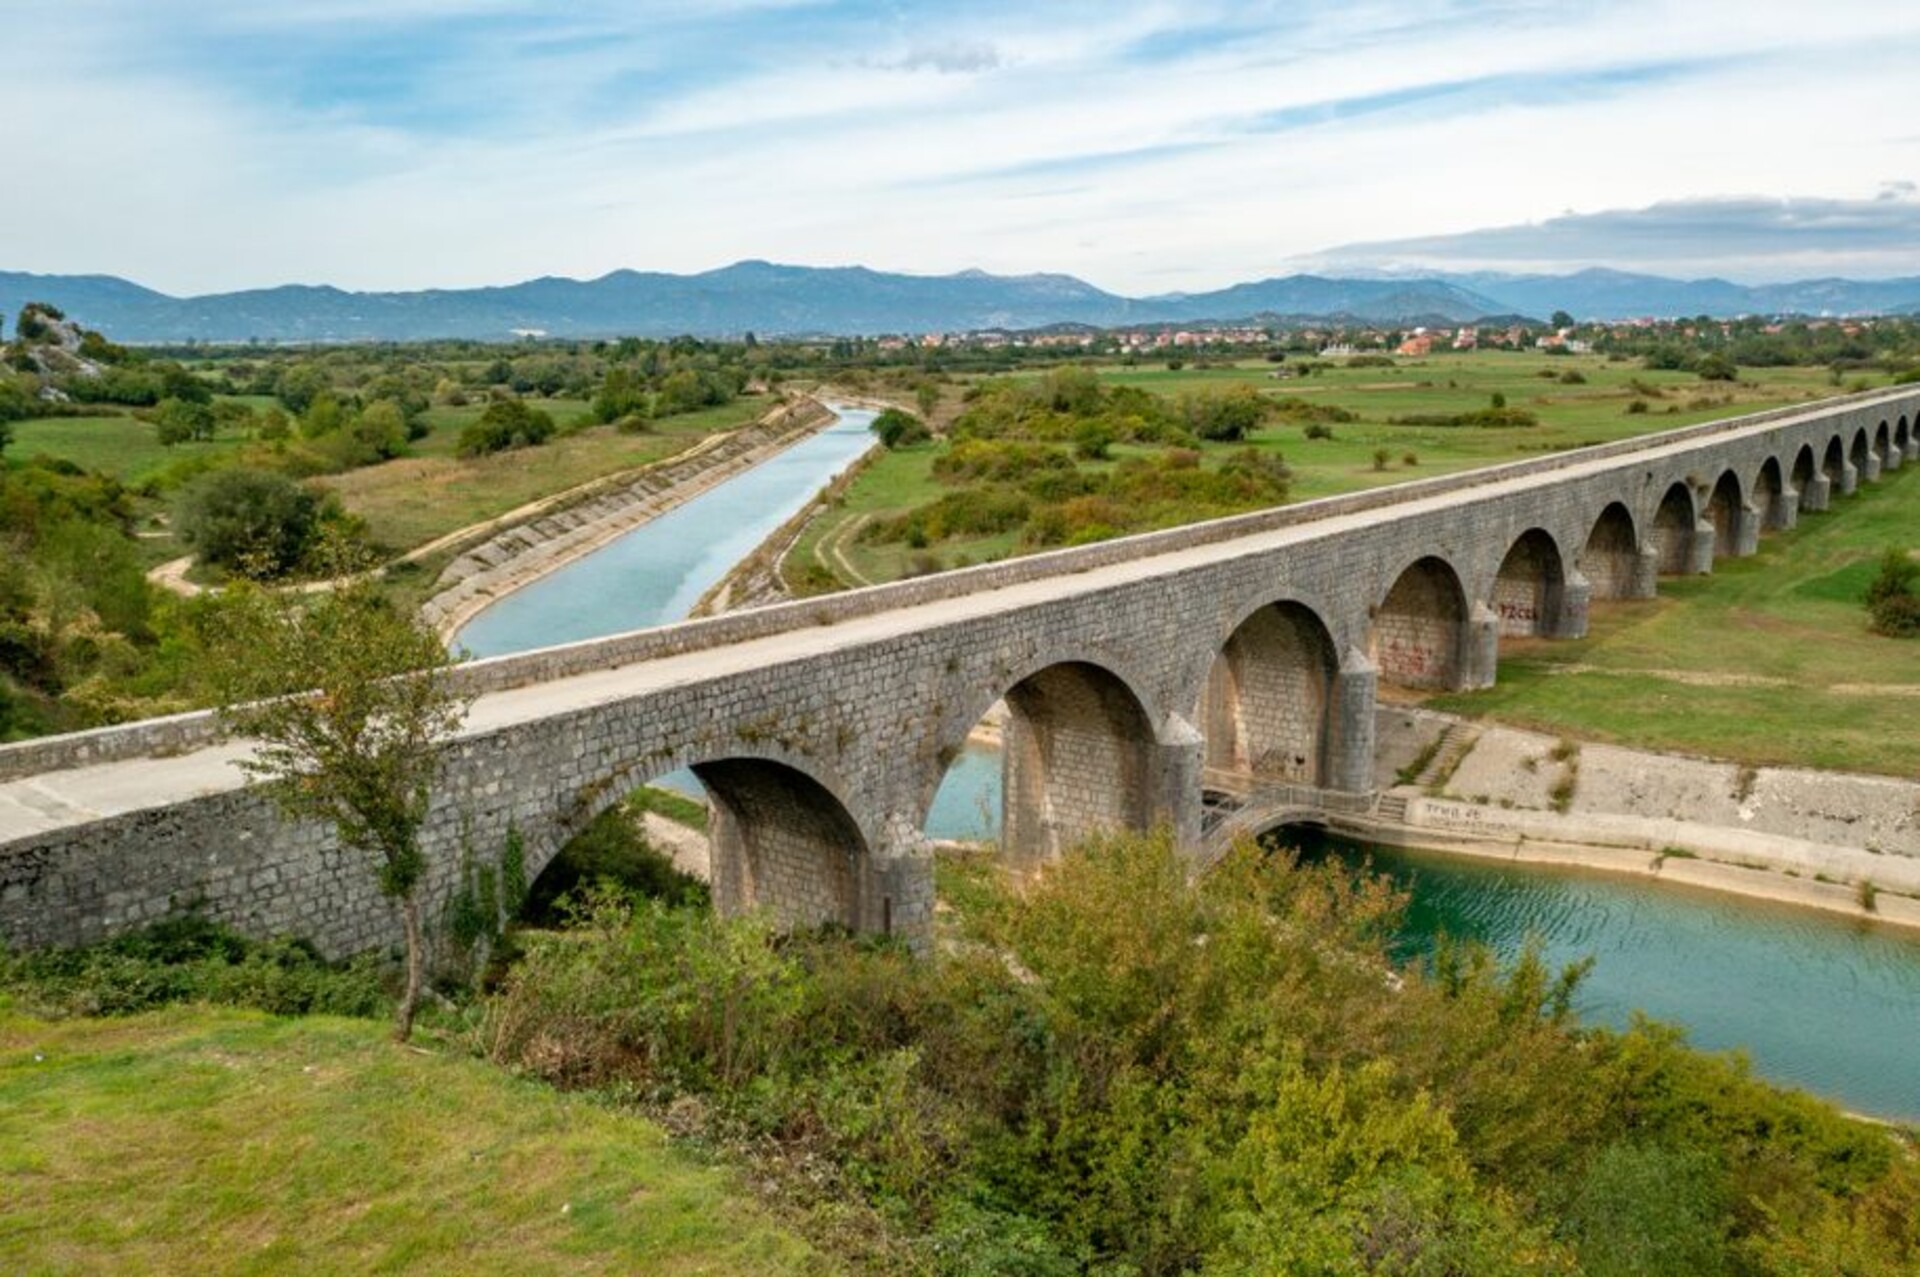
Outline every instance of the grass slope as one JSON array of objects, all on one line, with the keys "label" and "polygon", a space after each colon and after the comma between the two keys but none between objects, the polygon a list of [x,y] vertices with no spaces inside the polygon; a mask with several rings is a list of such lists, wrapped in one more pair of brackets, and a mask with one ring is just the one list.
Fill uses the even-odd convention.
[{"label": "grass slope", "polygon": [[1862,598],[1886,547],[1920,548],[1920,467],[1904,467],[1819,514],[1803,515],[1796,530],[1765,535],[1756,556],[1718,560],[1711,576],[1661,579],[1656,601],[1594,605],[1589,636],[1577,641],[1504,643],[1495,688],[1433,699],[1435,707],[1557,732],[1742,761],[1913,776],[1920,771],[1920,735],[1913,728],[1920,706],[1920,643],[1870,634]]},{"label": "grass slope", "polygon": [[826,1264],[732,1186],[726,1175],[671,1149],[658,1129],[643,1121],[505,1074],[477,1060],[395,1047],[378,1024],[329,1018],[278,1019],[252,1013],[186,1007],[126,1019],[42,1021],[0,1006],[0,1271],[17,1274],[85,1272],[308,1273],[529,1273],[769,1274],[827,1272]]}]

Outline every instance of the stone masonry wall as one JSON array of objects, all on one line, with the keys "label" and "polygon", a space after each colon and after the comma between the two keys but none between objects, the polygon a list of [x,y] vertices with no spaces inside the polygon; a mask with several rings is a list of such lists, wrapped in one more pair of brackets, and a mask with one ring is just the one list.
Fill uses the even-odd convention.
[{"label": "stone masonry wall", "polygon": [[[736,803],[744,844],[763,852],[754,898],[792,917],[812,917],[839,898],[856,928],[924,934],[933,904],[929,860],[919,831],[946,767],[989,704],[1054,667],[1075,666],[1069,684],[1099,692],[1069,723],[1106,725],[1065,750],[1078,725],[1054,742],[1038,791],[1052,810],[1069,813],[1089,795],[1129,794],[1124,821],[1158,817],[1197,831],[1203,736],[1188,719],[1202,705],[1213,664],[1243,621],[1267,604],[1293,602],[1323,625],[1341,662],[1329,772],[1361,787],[1372,752],[1373,651],[1411,609],[1385,605],[1408,564],[1431,556],[1423,590],[1456,573],[1470,607],[1484,610],[1512,545],[1537,527],[1557,546],[1585,546],[1606,506],[1618,501],[1644,529],[1668,487],[1730,468],[1747,484],[1769,458],[1785,466],[1804,445],[1818,452],[1889,414],[1878,399],[1646,441],[1630,452],[1601,450],[1457,487],[1423,487],[1322,520],[1227,521],[1244,534],[1221,540],[1219,527],[1098,547],[1099,554],[919,582],[480,664],[462,676],[484,695],[469,730],[450,750],[425,839],[433,867],[427,886],[429,917],[439,917],[466,856],[497,857],[511,825],[524,835],[532,873],[572,834],[634,785],[677,767],[729,762],[787,767],[809,779],[809,817],[760,796]],[[190,903],[254,932],[295,931],[334,954],[398,942],[398,921],[365,865],[331,850],[325,830],[283,823],[262,795],[242,789],[219,753],[113,761],[156,739],[190,751],[193,737],[174,723],[161,736],[126,728],[0,754],[0,938],[17,945],[93,939]],[[850,887],[767,886],[831,842],[847,847]],[[66,767],[21,775],[23,757]],[[810,819],[818,835],[781,843]],[[1911,414],[1920,391],[1897,401]]]}]

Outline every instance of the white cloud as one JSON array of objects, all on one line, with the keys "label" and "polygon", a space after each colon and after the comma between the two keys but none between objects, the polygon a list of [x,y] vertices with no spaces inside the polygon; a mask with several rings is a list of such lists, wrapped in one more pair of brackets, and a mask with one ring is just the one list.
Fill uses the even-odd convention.
[{"label": "white cloud", "polygon": [[[0,144],[40,197],[0,202],[1,267],[111,271],[178,292],[318,279],[366,288],[499,282],[547,272],[593,276],[623,266],[690,271],[748,256],[921,270],[1070,270],[1116,290],[1198,289],[1269,272],[1329,244],[1409,239],[1722,192],[1896,193],[1920,172],[1911,108],[1920,14],[1913,6],[1830,0],[1816,24],[1791,6],[1639,0],[1595,10],[1533,4],[1373,5],[1071,4],[895,10],[874,22],[822,2],[568,6],[423,0],[313,0],[281,6],[219,0],[184,12],[106,5],[112,21],[67,6],[12,15],[0,67],[10,91]],[[396,65],[357,66],[366,30],[407,29],[434,54],[388,39],[370,47]],[[221,64],[236,49],[265,49],[266,66]]]}]

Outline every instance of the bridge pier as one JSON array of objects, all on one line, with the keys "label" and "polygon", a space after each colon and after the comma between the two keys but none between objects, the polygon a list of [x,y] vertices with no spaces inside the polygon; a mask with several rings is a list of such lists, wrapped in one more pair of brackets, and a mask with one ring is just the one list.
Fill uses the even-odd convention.
[{"label": "bridge pier", "polygon": [[1789,530],[1796,526],[1798,513],[1804,499],[1800,490],[1787,486],[1776,493],[1771,503],[1765,525],[1767,530]]},{"label": "bridge pier", "polygon": [[1747,557],[1757,552],[1762,524],[1762,513],[1751,505],[1743,504],[1735,510],[1731,539],[1732,545],[1731,553],[1732,557]]},{"label": "bridge pier", "polygon": [[1583,574],[1576,570],[1569,572],[1560,592],[1560,607],[1542,629],[1542,636],[1555,639],[1573,639],[1583,637],[1587,632],[1593,588],[1591,584]]},{"label": "bridge pier", "polygon": [[1718,531],[1710,519],[1701,519],[1695,525],[1692,536],[1687,548],[1685,575],[1711,574]]},{"label": "bridge pier", "polygon": [[1869,445],[1864,460],[1865,464],[1860,477],[1864,482],[1877,482],[1881,476],[1882,466],[1880,455]]},{"label": "bridge pier", "polygon": [[1838,496],[1849,496],[1856,492],[1860,481],[1860,471],[1849,461],[1842,464],[1840,471]]},{"label": "bridge pier", "polygon": [[1890,443],[1881,463],[1882,472],[1889,472],[1900,469],[1905,459],[1905,451],[1902,446]]},{"label": "bridge pier", "polygon": [[1148,818],[1152,825],[1164,823],[1170,828],[1177,847],[1191,850],[1199,848],[1202,840],[1203,782],[1206,743],[1201,733],[1188,721],[1176,715],[1170,718],[1162,740],[1152,747],[1149,768]]},{"label": "bridge pier", "polygon": [[1822,512],[1829,508],[1832,492],[1832,482],[1825,474],[1816,474],[1807,481],[1800,494],[1800,510],[1808,512]]},{"label": "bridge pier", "polygon": [[1352,793],[1369,793],[1375,788],[1374,767],[1378,668],[1363,652],[1350,648],[1333,680],[1332,738],[1327,749],[1326,787]]},{"label": "bridge pier", "polygon": [[1911,462],[1920,461],[1920,428],[1910,428],[1908,435],[1902,449],[1905,460]]},{"label": "bridge pier", "polygon": [[1472,605],[1463,626],[1457,690],[1476,690],[1493,686],[1497,675],[1500,623],[1498,615],[1482,601]]},{"label": "bridge pier", "polygon": [[1619,597],[1630,600],[1644,600],[1656,598],[1660,561],[1660,551],[1655,547],[1642,545],[1638,550],[1631,565],[1626,585]]}]

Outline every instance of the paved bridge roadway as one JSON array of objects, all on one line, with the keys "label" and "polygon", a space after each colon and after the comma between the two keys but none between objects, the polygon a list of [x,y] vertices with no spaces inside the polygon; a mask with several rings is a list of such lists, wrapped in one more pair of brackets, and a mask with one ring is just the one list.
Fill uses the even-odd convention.
[{"label": "paved bridge roadway", "polygon": [[[713,798],[715,900],[722,909],[766,908],[785,921],[923,934],[933,901],[923,819],[947,768],[984,711],[1006,700],[1004,854],[1027,863],[1055,855],[1092,828],[1166,823],[1199,850],[1209,792],[1231,794],[1235,830],[1314,804],[1348,811],[1372,802],[1374,702],[1380,683],[1464,689],[1493,681],[1502,636],[1578,636],[1593,603],[1653,595],[1659,575],[1710,571],[1716,557],[1751,554],[1760,536],[1920,455],[1920,388],[1861,396],[891,585],[469,665],[460,674],[477,696],[462,735],[451,746],[428,832],[430,905],[446,902],[474,863],[496,858],[515,827],[535,873],[570,835],[641,782],[691,766]],[[363,865],[337,854],[324,827],[284,823],[231,764],[243,746],[219,741],[210,715],[189,716],[0,748],[0,936],[15,944],[70,943],[100,937],[191,904],[253,933],[295,932],[338,954],[395,941],[398,922]]]}]

